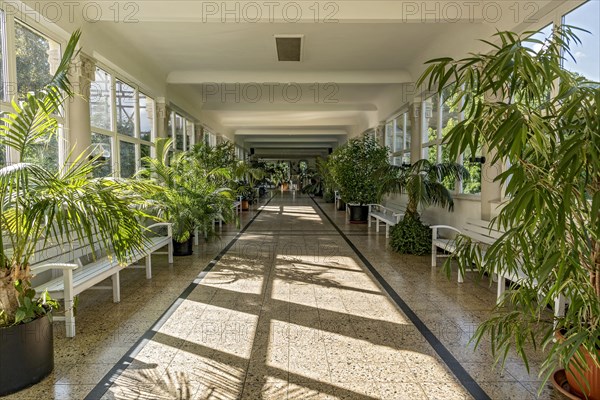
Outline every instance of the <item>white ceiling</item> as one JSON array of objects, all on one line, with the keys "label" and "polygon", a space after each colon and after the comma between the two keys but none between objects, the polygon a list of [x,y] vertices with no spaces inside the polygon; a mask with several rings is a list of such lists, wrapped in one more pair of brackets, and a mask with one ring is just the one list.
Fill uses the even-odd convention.
[{"label": "white ceiling", "polygon": [[[221,131],[245,146],[294,149],[303,145],[297,141],[290,141],[290,135],[306,140],[304,133],[323,136],[324,142],[312,141],[325,148],[345,141],[345,133],[353,135],[373,126],[409,100],[408,84],[416,79],[426,59],[439,56],[461,56],[475,49],[480,38],[486,38],[497,29],[521,29],[529,6],[518,19],[510,8],[513,2],[480,0],[475,2],[390,0],[319,2],[320,20],[317,24],[310,8],[314,1],[276,2],[281,8],[290,2],[300,6],[302,17],[297,24],[284,20],[282,11],[275,10],[270,21],[267,8],[259,23],[243,22],[244,17],[249,18],[252,10],[226,15],[213,7],[243,7],[244,1],[209,2],[178,0],[163,1],[141,0],[135,17],[138,23],[114,23],[109,12],[104,20],[95,24],[95,31],[133,47],[155,68],[163,73],[171,91],[184,93],[200,112],[196,114],[216,123]],[[278,34],[301,34],[305,37],[302,63],[277,63],[274,36]],[[538,8],[537,16],[544,14],[562,2],[555,0],[536,0],[528,2]],[[321,20],[330,11],[338,21],[325,23]],[[489,17],[500,7],[500,19],[496,21]],[[263,92],[257,96],[256,86]]]}]

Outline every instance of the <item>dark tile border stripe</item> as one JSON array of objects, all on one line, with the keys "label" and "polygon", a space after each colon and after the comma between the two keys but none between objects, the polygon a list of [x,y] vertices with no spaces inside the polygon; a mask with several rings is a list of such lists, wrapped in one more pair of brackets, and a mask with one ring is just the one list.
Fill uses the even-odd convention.
[{"label": "dark tile border stripe", "polygon": [[262,208],[268,205],[275,196],[274,194],[258,211],[253,217],[237,234],[221,251],[218,255],[214,257],[200,273],[197,277],[178,297],[159,318],[148,331],[145,332],[127,352],[86,396],[84,400],[97,400],[103,397],[112,385],[132,362],[136,356],[155,335],[165,322],[169,319],[179,306],[202,281],[206,276],[239,239],[262,212]]},{"label": "dark tile border stripe", "polygon": [[421,334],[428,342],[468,392],[477,400],[491,400],[491,398],[477,383],[451,353],[391,286],[360,251],[350,240],[346,235],[322,208],[314,198],[312,200],[321,212],[338,232],[384,289],[390,297],[399,307],[415,326]]}]

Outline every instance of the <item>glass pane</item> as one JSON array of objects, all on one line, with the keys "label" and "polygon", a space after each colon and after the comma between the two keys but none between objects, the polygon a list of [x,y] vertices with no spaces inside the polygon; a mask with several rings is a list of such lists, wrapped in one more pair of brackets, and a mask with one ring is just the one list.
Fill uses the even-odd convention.
[{"label": "glass pane", "polygon": [[24,162],[34,163],[40,165],[45,169],[53,173],[58,172],[59,158],[59,149],[58,142],[59,132],[54,132],[54,133],[42,141],[28,146],[28,150],[23,159]]},{"label": "glass pane", "polygon": [[115,97],[117,116],[117,132],[129,136],[135,136],[135,92],[134,88],[118,80],[117,79]]},{"label": "glass pane", "polygon": [[140,167],[142,168],[146,168],[148,164],[144,162],[143,159],[145,157],[150,157],[151,153],[151,145],[141,144],[140,147]]},{"label": "glass pane", "polygon": [[[450,159],[449,152],[449,146],[445,145],[441,145],[442,157],[442,162],[448,162],[455,161]],[[452,191],[454,191],[456,187],[456,182],[455,180],[448,177],[446,177],[442,182],[444,186],[448,189]]]},{"label": "glass pane", "polygon": [[463,157],[463,163],[465,167],[469,172],[470,176],[462,182],[463,193],[468,194],[479,194],[481,191],[481,180],[482,164],[478,162],[474,162],[473,158],[482,156],[481,151],[477,155],[473,156],[471,151],[468,148]]},{"label": "glass pane", "polygon": [[90,94],[90,111],[91,125],[95,127],[104,129],[111,130],[112,113],[111,98],[111,76],[105,71],[97,67],[95,75],[95,81],[91,83]]},{"label": "glass pane", "polygon": [[[553,25],[549,24],[540,30],[536,33],[530,36],[529,38],[534,39],[540,41],[544,41],[551,37]],[[537,43],[533,43],[527,41],[523,42],[523,46],[532,50],[537,54],[542,48],[543,44]]]},{"label": "glass pane", "polygon": [[140,139],[147,141],[152,141],[152,133],[154,122],[154,99],[147,97],[144,93],[139,93],[139,102],[140,124]]},{"label": "glass pane", "polygon": [[411,153],[409,152],[405,152],[403,155],[402,159],[402,163],[406,165],[410,165],[411,163]]},{"label": "glass pane", "polygon": [[17,77],[17,86],[19,98],[23,99],[28,92],[34,92],[43,88],[52,78],[60,62],[60,44],[47,38],[30,29],[18,21],[15,25],[15,45]]},{"label": "glass pane", "polygon": [[442,99],[443,103],[442,108],[442,138],[444,138],[450,130],[456,126],[459,120],[460,112],[460,104],[455,104],[457,96],[452,96],[451,94],[454,89],[454,84],[443,89],[442,94]]},{"label": "glass pane", "polygon": [[425,100],[423,104],[425,112],[425,125],[426,129],[424,133],[423,139],[423,143],[431,142],[438,138],[439,114],[439,95],[435,95]]},{"label": "glass pane", "polygon": [[95,177],[104,177],[112,175],[112,141],[111,137],[93,132],[91,140],[92,144],[96,145],[94,149],[94,154],[102,154],[101,158],[98,160],[98,164],[94,170],[93,175]]},{"label": "glass pane", "polygon": [[179,150],[184,150],[184,142],[183,138],[184,132],[184,118],[177,114],[175,116],[175,139],[176,149]]},{"label": "glass pane", "polygon": [[136,171],[135,144],[123,141],[120,141],[120,176],[124,178],[128,178],[133,176]]},{"label": "glass pane", "polygon": [[423,150],[423,158],[427,159],[428,160],[432,163],[437,163],[437,146],[430,146],[428,147],[424,147]]},{"label": "glass pane", "polygon": [[194,125],[192,122],[188,121],[187,120],[186,127],[186,137],[187,149],[191,149],[192,145],[192,141],[194,136]]},{"label": "glass pane", "polygon": [[394,151],[393,144],[393,133],[394,135],[393,128],[393,122],[389,121],[391,122],[386,123],[385,128],[385,145],[390,149],[390,153]]},{"label": "glass pane", "polygon": [[404,114],[401,114],[395,121],[394,144],[394,152],[398,152],[403,150],[404,132]]},{"label": "glass pane", "polygon": [[580,46],[573,44],[570,50],[575,61],[569,56],[565,54],[565,60],[564,67],[569,70],[577,73],[591,80],[596,82],[600,81],[600,25],[598,21],[600,13],[600,1],[590,0],[564,16],[564,24],[578,27],[588,31],[591,33],[581,32],[576,32],[581,42]]}]

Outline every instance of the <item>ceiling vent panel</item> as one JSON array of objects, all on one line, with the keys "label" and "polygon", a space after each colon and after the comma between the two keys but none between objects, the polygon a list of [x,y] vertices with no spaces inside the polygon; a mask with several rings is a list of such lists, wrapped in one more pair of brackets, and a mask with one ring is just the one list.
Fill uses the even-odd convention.
[{"label": "ceiling vent panel", "polygon": [[276,35],[275,38],[278,61],[287,61],[300,62],[302,58],[303,39],[303,35]]}]

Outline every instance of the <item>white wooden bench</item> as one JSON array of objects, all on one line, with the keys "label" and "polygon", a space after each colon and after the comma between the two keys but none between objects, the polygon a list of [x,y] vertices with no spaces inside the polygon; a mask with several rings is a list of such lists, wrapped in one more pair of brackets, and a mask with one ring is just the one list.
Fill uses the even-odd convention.
[{"label": "white wooden bench", "polygon": [[378,204],[370,204],[369,206],[368,227],[371,227],[372,219],[376,225],[376,232],[379,232],[381,223],[386,224],[386,238],[389,238],[389,232],[390,228],[400,222],[406,212],[405,206],[401,205],[385,206]]},{"label": "white wooden bench", "polygon": [[[467,219],[464,224],[460,229],[452,226],[444,225],[433,225],[429,227],[432,229],[432,267],[437,266],[437,258],[443,257],[447,257],[456,251],[456,244],[455,239],[448,237],[440,237],[440,231],[448,231],[456,235],[462,234],[483,245],[482,252],[485,253],[485,248],[491,245],[504,234],[503,233],[489,226],[491,222],[477,219]],[[463,271],[459,271],[458,278],[459,283],[464,282]],[[438,248],[450,254],[438,254]],[[471,271],[469,268],[465,271]]]},{"label": "white wooden bench", "polygon": [[[31,273],[37,275],[49,270],[62,272],[61,276],[55,277],[46,282],[39,284],[34,288],[38,294],[47,290],[52,298],[64,300],[64,317],[53,317],[59,321],[64,320],[66,327],[66,337],[75,337],[74,298],[78,295],[89,288],[104,289],[112,289],[114,303],[120,302],[120,271],[127,266],[145,258],[146,278],[151,279],[151,260],[152,254],[162,254],[156,251],[167,246],[169,263],[173,264],[172,247],[172,227],[170,223],[157,223],[147,227],[146,240],[143,250],[133,251],[125,263],[120,263],[113,257],[99,256],[93,261],[84,265],[82,259],[92,254],[101,254],[102,244],[96,238],[94,243],[82,243],[78,241],[67,243],[40,243],[32,261]],[[112,287],[101,287],[95,286],[109,277],[112,281]],[[161,228],[166,228],[166,234],[157,234],[154,229]]]},{"label": "white wooden bench", "polygon": [[[437,267],[437,258],[442,257],[448,257],[456,251],[456,241],[452,238],[443,238],[439,236],[440,230],[446,230],[451,232],[456,235],[461,234],[470,238],[475,242],[481,244],[482,257],[485,255],[486,249],[500,239],[504,232],[490,225],[490,221],[475,219],[467,219],[461,229],[446,225],[433,225],[429,227],[432,229],[432,267]],[[497,280],[497,303],[501,302],[506,290],[506,279],[520,285],[527,285],[533,287],[537,287],[537,282],[531,279],[520,269],[516,271],[501,270],[496,272],[495,277]],[[559,295],[554,300],[555,304],[554,309],[556,317],[564,315],[565,309],[566,299],[563,295]],[[463,271],[459,270],[458,275],[458,282],[463,284],[464,280]],[[437,255],[438,248],[443,250],[450,254]],[[465,271],[472,271],[472,269],[465,269]]]}]

